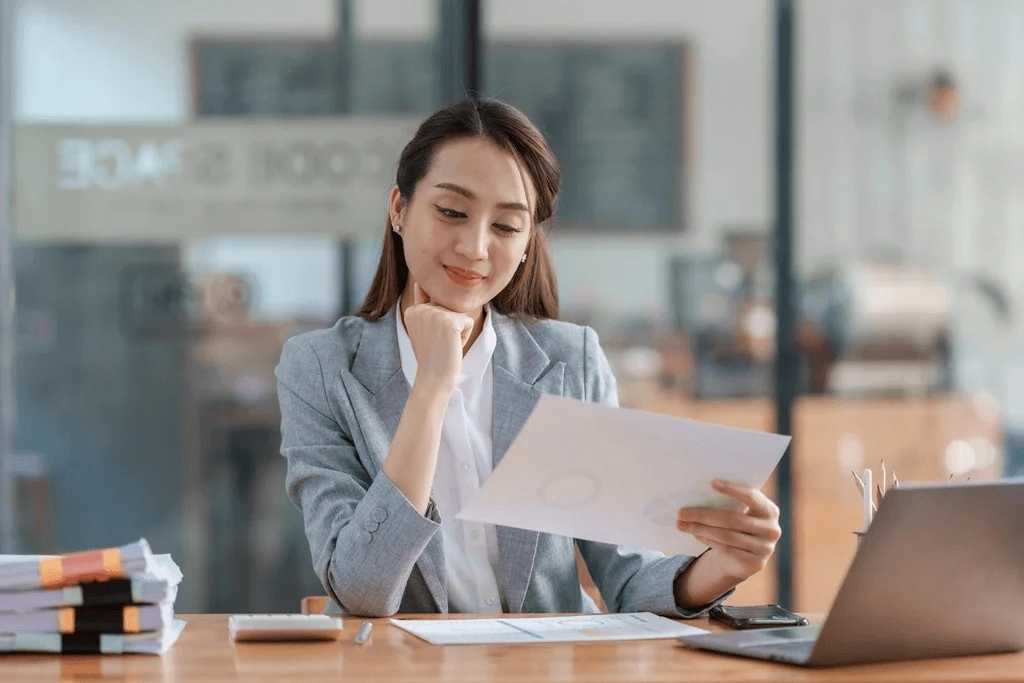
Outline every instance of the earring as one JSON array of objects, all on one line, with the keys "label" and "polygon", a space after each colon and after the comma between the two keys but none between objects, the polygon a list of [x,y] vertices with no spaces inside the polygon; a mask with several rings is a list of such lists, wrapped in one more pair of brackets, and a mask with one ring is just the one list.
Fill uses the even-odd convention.
[{"label": "earring", "polygon": [[527,259],[527,255],[524,253],[523,257],[522,255],[521,263],[525,263]]},{"label": "earring", "polygon": [[392,228],[393,230],[393,232],[401,234],[400,233],[400,226],[396,224],[393,224]]}]

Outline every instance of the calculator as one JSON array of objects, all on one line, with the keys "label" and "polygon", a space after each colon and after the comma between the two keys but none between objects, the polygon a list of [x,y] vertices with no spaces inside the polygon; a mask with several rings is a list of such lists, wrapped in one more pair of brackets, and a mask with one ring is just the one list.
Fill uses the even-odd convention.
[{"label": "calculator", "polygon": [[230,639],[235,642],[250,641],[335,641],[341,638],[343,622],[341,618],[324,615],[280,614],[241,614],[230,616],[228,622]]}]

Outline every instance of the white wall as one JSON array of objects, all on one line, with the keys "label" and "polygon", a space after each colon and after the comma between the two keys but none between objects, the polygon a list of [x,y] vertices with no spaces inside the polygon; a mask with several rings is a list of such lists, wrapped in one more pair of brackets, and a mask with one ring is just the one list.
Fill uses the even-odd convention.
[{"label": "white wall", "polygon": [[[871,257],[882,246],[896,247],[912,260],[948,269],[982,270],[1005,284],[1019,306],[1024,299],[1024,201],[1016,177],[1024,174],[1024,1],[971,2],[903,0],[806,0],[800,4],[798,115],[798,245],[800,269],[807,274],[825,263],[853,256]],[[487,39],[536,39],[687,40],[698,56],[696,172],[688,181],[688,231],[676,236],[554,235],[553,250],[564,301],[614,315],[658,316],[666,314],[665,254],[717,251],[723,228],[736,225],[767,230],[771,219],[771,4],[760,0],[492,0],[485,5],[485,34]],[[179,121],[189,117],[189,43],[195,36],[303,36],[327,39],[337,22],[333,0],[21,0],[17,20],[15,115],[18,121]],[[893,117],[892,92],[900,80],[929,73],[936,64],[951,67],[965,88],[964,117],[951,127],[941,127],[910,117]],[[355,12],[357,36],[378,39],[428,39],[434,34],[436,8],[433,0],[359,0]],[[1016,321],[1014,338],[1024,338],[1024,318]]]},{"label": "white wall", "polygon": [[[651,237],[555,236],[552,250],[565,302],[589,302],[606,315],[665,316],[666,302],[665,253],[675,251],[715,251],[722,226],[737,225],[765,229],[769,218],[769,4],[760,0],[610,0],[583,2],[576,0],[493,0],[485,5],[485,31],[488,38],[602,38],[618,40],[675,39],[690,41],[696,47],[699,67],[697,143],[699,159],[696,175],[690,179],[688,229],[684,235]],[[189,41],[196,35],[250,37],[254,35],[328,37],[335,26],[335,0],[21,0],[17,31],[15,112],[18,122],[63,121],[104,122],[166,122],[187,119],[190,105]],[[360,0],[355,9],[356,35],[367,38],[428,39],[434,32],[436,8],[433,0]]]},{"label": "white wall", "polygon": [[14,116],[18,122],[67,121],[90,122],[177,122],[190,116],[189,43],[193,35],[240,36],[292,34],[326,38],[334,26],[334,2],[330,0],[96,0],[20,0],[16,20]]}]

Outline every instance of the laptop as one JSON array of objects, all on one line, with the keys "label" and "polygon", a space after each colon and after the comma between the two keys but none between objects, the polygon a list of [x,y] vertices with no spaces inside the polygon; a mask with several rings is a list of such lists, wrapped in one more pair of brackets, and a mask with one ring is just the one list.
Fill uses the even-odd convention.
[{"label": "laptop", "polygon": [[855,557],[825,622],[818,626],[736,631],[679,637],[679,642],[694,648],[803,666],[833,666],[878,662],[1008,652],[1024,650],[1024,478],[979,484],[902,486],[888,492]]}]

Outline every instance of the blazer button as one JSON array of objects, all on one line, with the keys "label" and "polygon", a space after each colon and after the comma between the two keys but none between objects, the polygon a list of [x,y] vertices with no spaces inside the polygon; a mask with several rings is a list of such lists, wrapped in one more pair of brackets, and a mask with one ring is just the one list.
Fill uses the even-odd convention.
[{"label": "blazer button", "polygon": [[365,520],[362,526],[365,531],[373,533],[377,531],[379,527],[378,523],[372,520]]},{"label": "blazer button", "polygon": [[372,511],[371,516],[373,520],[379,523],[385,521],[388,515],[387,511],[383,508],[378,507]]},{"label": "blazer button", "polygon": [[359,538],[360,542],[364,544],[368,544],[372,541],[372,537],[371,533],[367,531],[360,532]]}]

